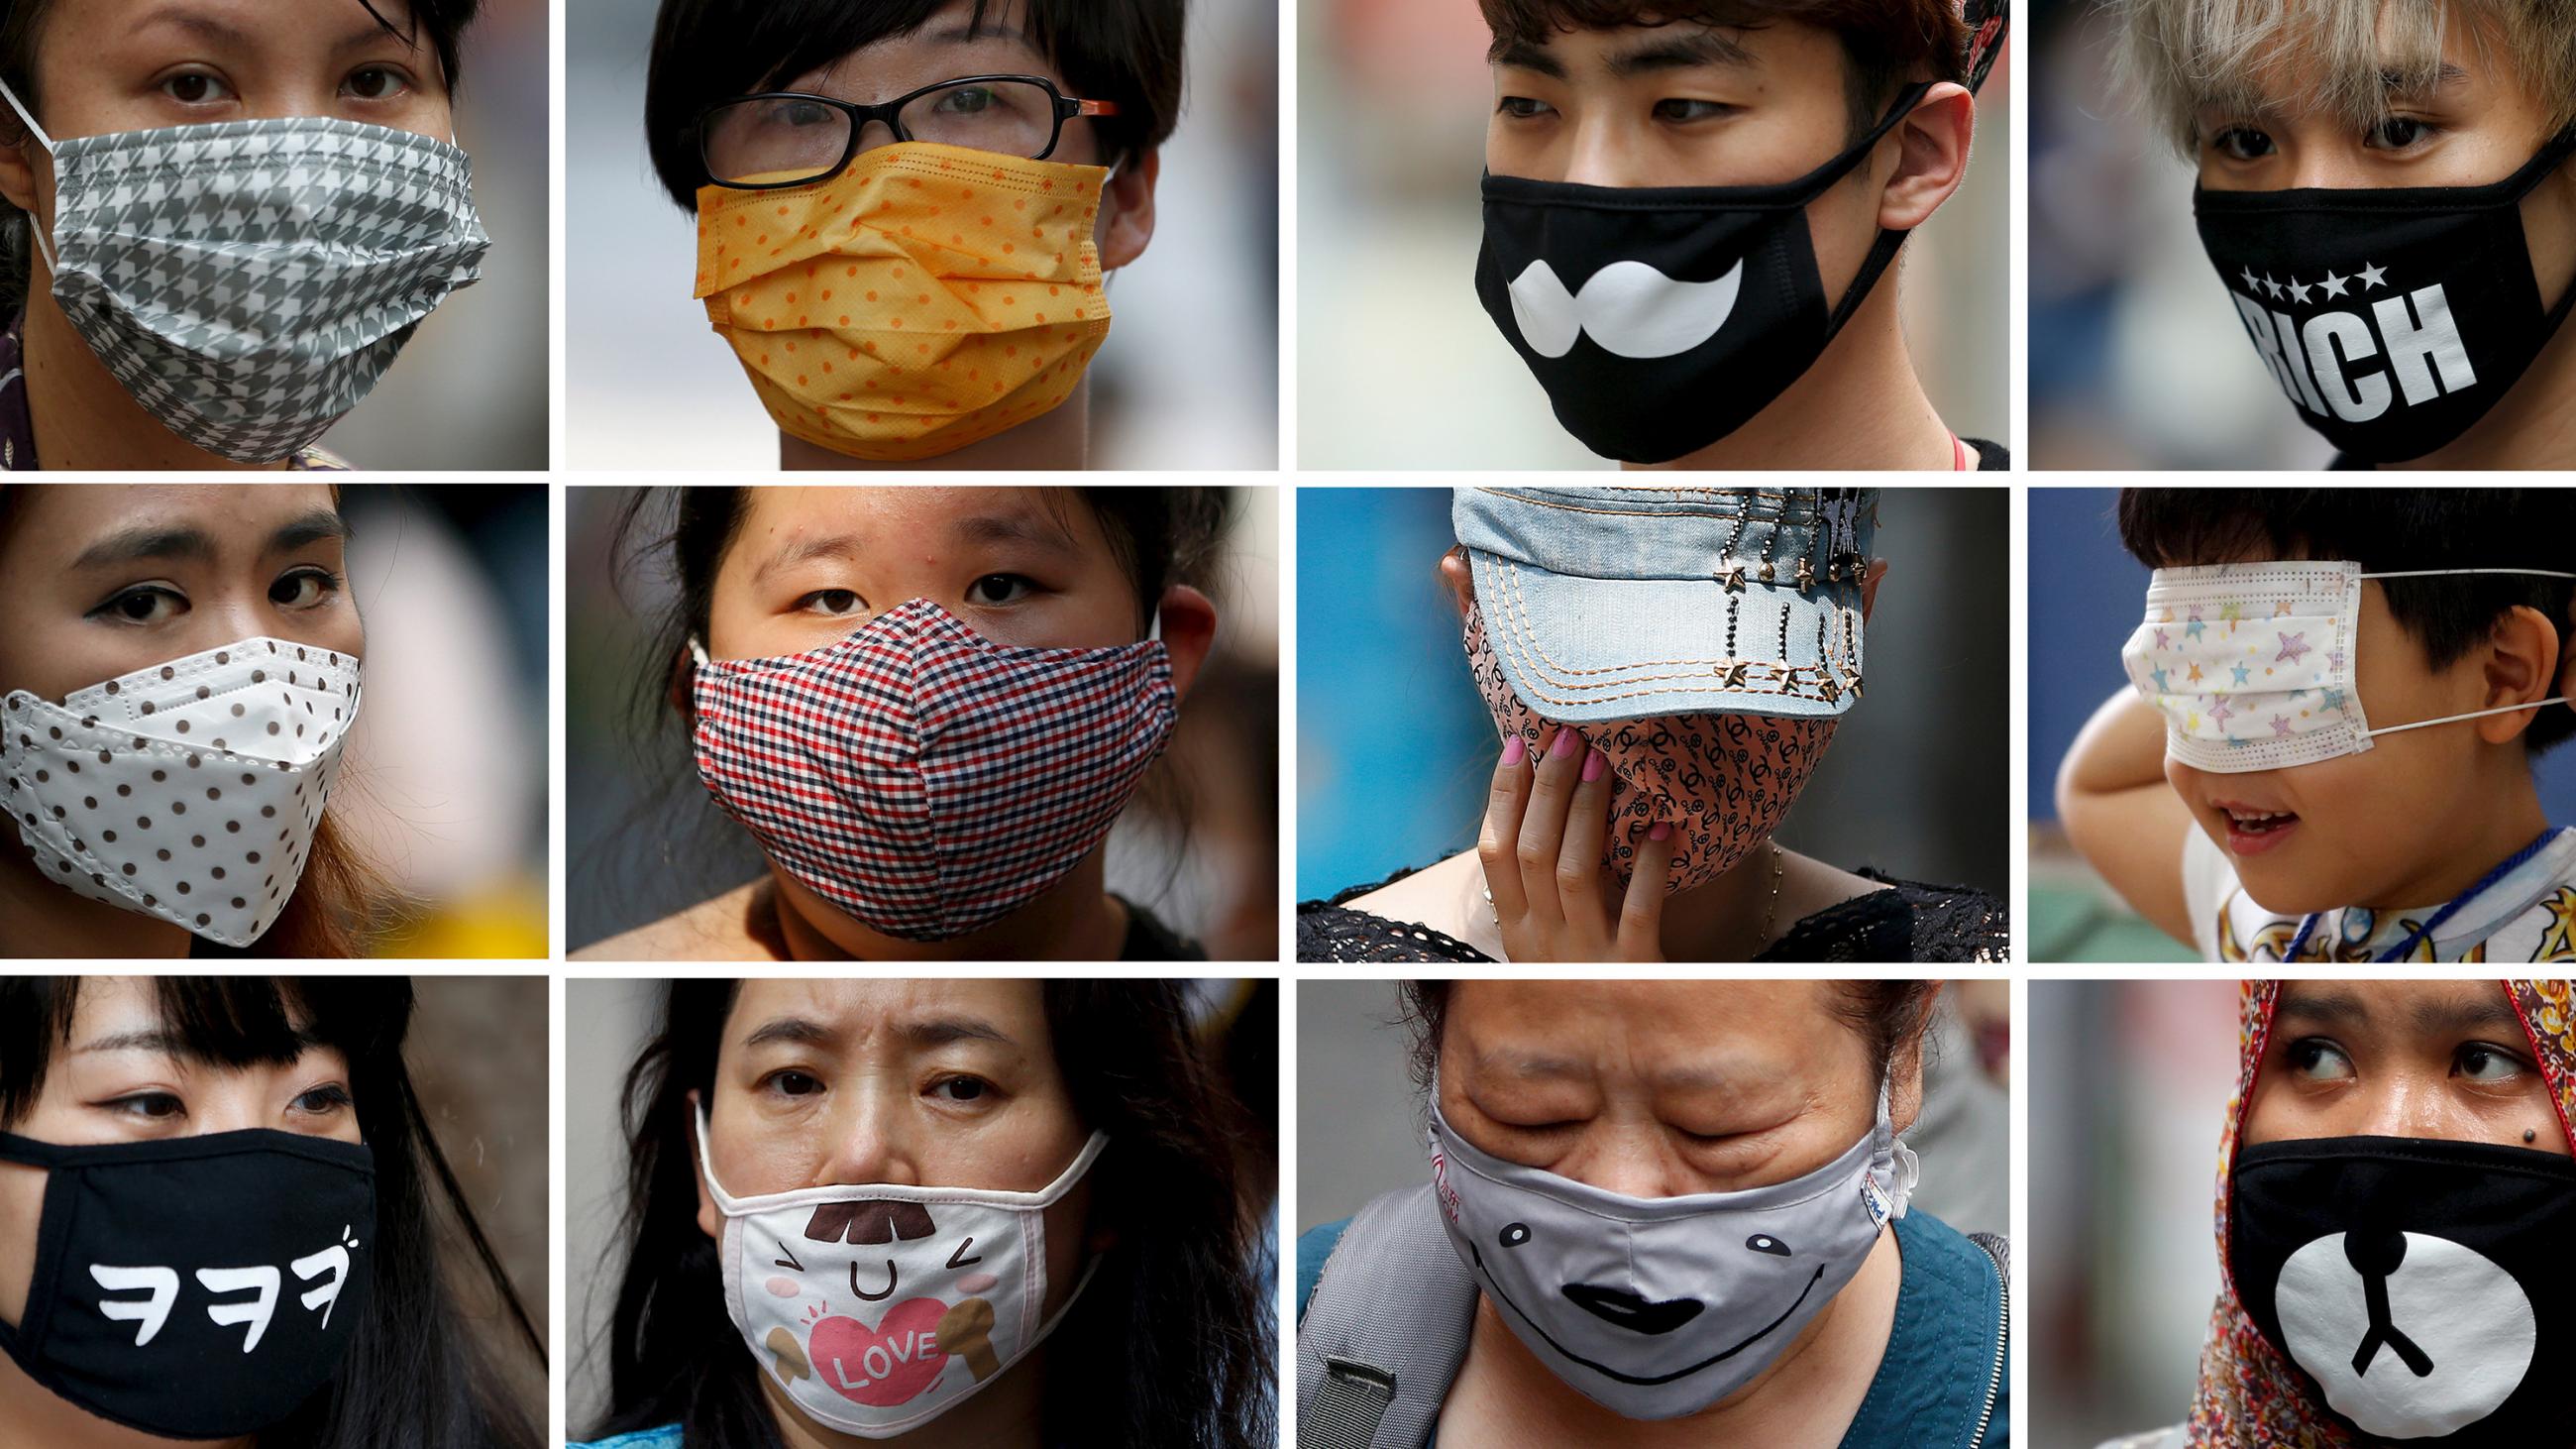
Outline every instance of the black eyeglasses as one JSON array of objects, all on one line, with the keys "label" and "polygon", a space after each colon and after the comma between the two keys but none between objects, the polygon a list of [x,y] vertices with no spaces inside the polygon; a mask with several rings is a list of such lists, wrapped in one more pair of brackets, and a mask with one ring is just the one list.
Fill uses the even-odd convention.
[{"label": "black eyeglasses", "polygon": [[806,184],[838,174],[858,151],[865,126],[872,121],[884,124],[897,142],[931,142],[1035,160],[1046,160],[1057,147],[1066,120],[1117,115],[1116,103],[1068,97],[1045,78],[1022,75],[985,75],[947,80],[873,106],[795,92],[763,93],[716,103],[702,111],[697,128],[701,160],[715,185],[759,191]]}]

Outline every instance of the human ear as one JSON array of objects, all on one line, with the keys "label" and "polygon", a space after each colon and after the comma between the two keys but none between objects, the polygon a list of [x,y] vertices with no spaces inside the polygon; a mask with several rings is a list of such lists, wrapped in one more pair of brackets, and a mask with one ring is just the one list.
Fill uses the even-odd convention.
[{"label": "human ear", "polygon": [[1098,246],[1103,271],[1116,271],[1134,262],[1144,253],[1154,234],[1156,216],[1155,199],[1160,167],[1158,150],[1149,149],[1139,152],[1104,183],[1101,225]]},{"label": "human ear", "polygon": [[1929,1033],[1933,1014],[1941,1009],[1940,993],[1945,982],[1929,982],[1931,1004],[1924,1014],[1921,1026],[1907,1039],[1899,1043],[1890,1061],[1888,1077],[1889,1111],[1892,1132],[1900,1135],[1910,1130],[1920,1115],[1923,1097],[1924,1042]]},{"label": "human ear", "polygon": [[1453,548],[1442,556],[1437,566],[1437,573],[1441,584],[1450,594],[1454,609],[1463,622],[1475,598],[1472,572],[1462,550]]},{"label": "human ear", "polygon": [[1881,190],[1878,223],[1883,230],[1906,231],[1923,224],[1961,185],[1969,159],[1974,127],[1974,98],[1964,87],[1947,81],[1935,85],[1886,138],[1897,146],[1897,161]]},{"label": "human ear", "polygon": [[1212,646],[1217,620],[1214,604],[1200,591],[1185,585],[1174,585],[1166,590],[1159,604],[1161,637],[1171,661],[1176,692],[1185,699]]},{"label": "human ear", "polygon": [[1889,569],[1889,562],[1883,558],[1873,558],[1867,566],[1862,583],[1862,613],[1865,624],[1873,611],[1879,586]]},{"label": "human ear", "polygon": [[[2496,623],[2481,660],[2483,709],[2501,709],[2535,703],[2558,694],[2558,681],[2566,661],[2559,630],[2544,614],[2528,606],[2516,606]],[[2534,714],[2493,714],[2471,721],[2484,741],[2495,745],[2511,741],[2529,726]]]}]

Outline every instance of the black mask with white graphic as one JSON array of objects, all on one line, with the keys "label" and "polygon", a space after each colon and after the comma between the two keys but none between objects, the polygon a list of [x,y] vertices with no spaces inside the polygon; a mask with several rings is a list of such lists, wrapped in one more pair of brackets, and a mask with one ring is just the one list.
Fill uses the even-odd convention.
[{"label": "black mask with white graphic", "polygon": [[2576,300],[2575,283],[2550,308],[2542,306],[2519,210],[2520,201],[2576,150],[2576,129],[2570,129],[2502,182],[2476,187],[2290,189],[2275,191],[2194,191],[2200,236],[2259,355],[2307,424],[2355,459],[2384,463],[2416,459],[2456,439],[2489,411],[2530,365]]},{"label": "black mask with white graphic", "polygon": [[253,1434],[282,1423],[333,1380],[365,1307],[376,1226],[372,1152],[358,1145],[268,1129],[107,1145],[63,1146],[0,1133],[0,1159],[47,1170],[31,1288],[21,1322],[0,1325],[0,1347],[34,1380],[89,1413],[157,1436],[213,1440]]},{"label": "black mask with white graphic", "polygon": [[1842,154],[1795,181],[1765,186],[1689,188],[1598,187],[1487,175],[1483,183],[1485,235],[1475,279],[1482,304],[1545,388],[1561,425],[1596,453],[1630,463],[1667,463],[1724,438],[1766,407],[1811,367],[1892,260],[1906,233],[1882,230],[1838,304],[1827,306],[1805,208],[1853,170],[1930,89],[1911,85],[1873,129]]},{"label": "black mask with white graphic", "polygon": [[2229,1269],[2241,1301],[2261,1334],[2301,1371],[2317,1401],[2345,1425],[2379,1438],[2501,1449],[2567,1441],[2563,1374],[2576,1352],[2576,1161],[2531,1149],[2424,1139],[2357,1137],[2268,1143],[2243,1149],[2235,1161],[2229,1216]]}]

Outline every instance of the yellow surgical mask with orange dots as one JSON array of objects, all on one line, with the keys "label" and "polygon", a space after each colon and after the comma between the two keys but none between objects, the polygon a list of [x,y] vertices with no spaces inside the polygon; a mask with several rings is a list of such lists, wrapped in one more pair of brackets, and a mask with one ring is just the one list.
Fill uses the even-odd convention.
[{"label": "yellow surgical mask with orange dots", "polygon": [[700,192],[697,289],[715,330],[730,343],[775,422],[791,436],[861,460],[902,462],[940,456],[1039,417],[1068,400],[1110,325],[1093,231],[1108,170],[907,141],[861,152],[837,177],[770,192],[710,186]]}]

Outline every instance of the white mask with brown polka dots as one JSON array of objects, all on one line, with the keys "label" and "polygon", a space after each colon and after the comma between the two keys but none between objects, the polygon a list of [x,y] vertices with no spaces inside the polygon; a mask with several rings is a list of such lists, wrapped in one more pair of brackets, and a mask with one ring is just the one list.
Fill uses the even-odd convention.
[{"label": "white mask with brown polka dots", "polygon": [[279,917],[305,866],[358,702],[359,663],[356,657],[263,636],[173,661],[74,692],[58,704],[15,690],[0,705],[0,778],[8,813],[46,878],[85,896],[159,918],[226,946],[246,947]]}]

